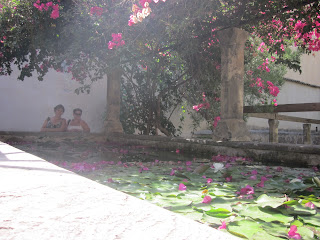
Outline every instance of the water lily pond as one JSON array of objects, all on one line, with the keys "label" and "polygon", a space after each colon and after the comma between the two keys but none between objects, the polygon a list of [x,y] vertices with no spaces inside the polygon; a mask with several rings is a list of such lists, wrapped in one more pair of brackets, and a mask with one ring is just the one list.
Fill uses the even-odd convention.
[{"label": "water lily pond", "polygon": [[124,146],[103,142],[76,142],[67,141],[59,143],[50,142],[42,143],[16,143],[11,145],[45,159],[57,165],[70,170],[95,181],[149,202],[202,223],[245,239],[320,239],[320,180],[319,166],[311,166],[307,168],[290,168],[283,166],[266,166],[249,159],[238,156],[211,156],[207,158],[201,158],[184,154],[178,149],[173,152],[160,151],[143,146]]}]

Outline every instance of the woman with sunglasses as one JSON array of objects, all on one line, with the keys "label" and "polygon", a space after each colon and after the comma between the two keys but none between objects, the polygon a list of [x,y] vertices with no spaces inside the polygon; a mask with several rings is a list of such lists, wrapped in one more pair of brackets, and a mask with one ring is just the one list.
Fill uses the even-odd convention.
[{"label": "woman with sunglasses", "polygon": [[88,125],[85,121],[81,119],[82,111],[80,108],[77,108],[73,110],[73,119],[68,121],[68,124],[67,131],[72,132],[85,132],[89,133],[90,131],[90,129]]}]

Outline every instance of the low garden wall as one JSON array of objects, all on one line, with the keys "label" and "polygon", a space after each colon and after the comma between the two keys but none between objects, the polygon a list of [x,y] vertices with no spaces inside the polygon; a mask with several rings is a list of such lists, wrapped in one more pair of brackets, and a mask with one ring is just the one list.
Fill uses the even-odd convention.
[{"label": "low garden wall", "polygon": [[61,144],[65,141],[77,140],[82,141],[107,141],[125,145],[142,145],[172,151],[178,150],[183,154],[188,154],[210,158],[214,155],[223,155],[244,157],[251,158],[255,161],[268,165],[279,164],[295,167],[303,167],[312,166],[320,164],[320,146],[316,145],[289,144],[273,143],[245,142],[218,142],[208,139],[198,139],[192,138],[188,139],[182,138],[174,138],[158,136],[131,135],[121,134],[117,134],[106,136],[102,134],[88,134],[66,133],[37,133],[15,132],[0,132],[0,141],[13,145],[25,142],[42,142],[48,144]]}]

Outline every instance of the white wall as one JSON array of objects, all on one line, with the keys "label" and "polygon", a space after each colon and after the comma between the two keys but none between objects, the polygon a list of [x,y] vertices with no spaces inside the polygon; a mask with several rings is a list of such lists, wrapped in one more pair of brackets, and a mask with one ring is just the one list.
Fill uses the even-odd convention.
[{"label": "white wall", "polygon": [[[291,82],[287,80],[281,89],[277,99],[278,104],[286,104],[303,103],[307,103],[320,102],[320,88],[308,86],[309,85],[304,85],[300,83]],[[259,128],[268,128],[268,119],[253,118],[249,118],[247,123],[248,127],[252,129]],[[320,120],[320,112],[296,112],[292,113],[278,113],[284,115],[300,117]],[[297,123],[286,121],[279,121],[279,129],[291,129],[302,130],[302,123]],[[320,131],[320,126],[312,123],[312,130],[315,130],[316,126]]]},{"label": "white wall", "polygon": [[77,81],[72,80],[70,75],[66,73],[59,73],[52,70],[45,77],[43,81],[38,81],[36,77],[27,78],[23,81],[17,80],[18,75],[18,71],[14,71],[11,76],[0,76],[0,131],[40,131],[42,124],[46,118],[54,116],[54,112],[53,108],[60,103],[65,106],[65,113],[61,116],[67,119],[72,119],[72,110],[75,108],[80,108],[83,110],[82,119],[86,121],[91,129],[91,132],[103,132],[103,122],[106,110],[106,104],[107,82],[105,78],[93,84],[90,94],[82,93],[78,95],[73,91],[81,85]]}]

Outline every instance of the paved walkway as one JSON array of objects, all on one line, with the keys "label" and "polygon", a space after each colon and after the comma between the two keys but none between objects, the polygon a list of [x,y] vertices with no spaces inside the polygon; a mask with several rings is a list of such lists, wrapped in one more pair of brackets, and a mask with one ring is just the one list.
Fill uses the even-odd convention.
[{"label": "paved walkway", "polygon": [[152,240],[156,239],[163,240],[168,239],[177,240],[184,239],[188,240],[217,239],[229,240],[237,238],[169,211],[90,180],[58,167],[42,159],[1,142],[0,143],[0,239],[11,240],[38,240],[67,239],[88,240],[95,239],[100,240],[127,239]]}]

